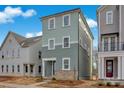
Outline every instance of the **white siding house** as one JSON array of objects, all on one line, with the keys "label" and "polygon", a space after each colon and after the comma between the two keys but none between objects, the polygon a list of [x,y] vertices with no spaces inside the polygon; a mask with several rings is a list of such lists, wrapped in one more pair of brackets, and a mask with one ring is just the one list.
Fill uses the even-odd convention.
[{"label": "white siding house", "polygon": [[0,76],[41,76],[41,52],[42,54],[41,49],[41,43],[42,45],[41,41],[42,37],[41,36],[29,38],[26,38],[15,33],[11,32],[9,32],[5,39],[0,48]]}]

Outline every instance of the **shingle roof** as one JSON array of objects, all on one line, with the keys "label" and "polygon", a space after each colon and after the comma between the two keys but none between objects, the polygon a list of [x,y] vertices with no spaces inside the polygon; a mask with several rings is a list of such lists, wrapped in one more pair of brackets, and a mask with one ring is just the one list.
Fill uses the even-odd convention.
[{"label": "shingle roof", "polygon": [[21,46],[24,47],[28,47],[40,41],[42,37],[43,36],[36,36],[38,37],[27,38],[21,42]]}]

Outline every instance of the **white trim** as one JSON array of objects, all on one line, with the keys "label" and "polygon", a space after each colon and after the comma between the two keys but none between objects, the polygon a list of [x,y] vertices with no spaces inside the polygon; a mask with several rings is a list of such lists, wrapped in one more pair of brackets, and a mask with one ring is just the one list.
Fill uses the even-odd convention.
[{"label": "white trim", "polygon": [[[64,57],[66,58],[62,58],[62,70],[70,70],[70,58],[68,57]],[[69,64],[68,63],[69,68],[67,69],[64,68],[64,60],[68,60],[68,62]]]},{"label": "white trim", "polygon": [[[70,48],[70,36],[63,36],[62,43],[62,48]],[[64,38],[69,38],[69,46],[68,47],[64,47]]]},{"label": "white trim", "polygon": [[[55,60],[56,62],[56,58],[54,57],[52,58],[42,58],[42,76],[45,77],[45,61],[52,60],[52,61]],[[52,72],[53,75],[53,70]],[[53,69],[53,67],[51,68]]]},{"label": "white trim", "polygon": [[[48,19],[48,29],[50,30],[51,29],[55,29],[55,25],[56,21],[55,23],[55,17]],[[54,27],[52,28],[50,28],[50,21],[53,20],[54,22]]]},{"label": "white trim", "polygon": [[52,60],[56,60],[56,58],[54,57],[52,58],[42,58],[42,61]]},{"label": "white trim", "polygon": [[[70,20],[70,14],[65,14],[67,15],[63,15],[62,20],[62,27],[70,26],[71,25]],[[64,18],[65,16],[69,16],[69,24],[68,25],[64,25]]]},{"label": "white trim", "polygon": [[[70,44],[77,44],[79,42],[77,41],[71,41]],[[63,45],[63,43],[55,43],[55,46]],[[48,44],[44,45],[41,46],[43,47],[48,47]]]},{"label": "white trim", "polygon": [[[55,48],[55,38],[52,38],[48,39],[48,50],[54,50]],[[54,43],[53,46],[54,44],[53,48],[50,48],[50,40],[53,40]]]},{"label": "white trim", "polygon": [[[107,11],[106,14],[106,24],[113,24],[113,11]],[[108,14],[111,13],[111,21],[112,22],[108,23]]]}]

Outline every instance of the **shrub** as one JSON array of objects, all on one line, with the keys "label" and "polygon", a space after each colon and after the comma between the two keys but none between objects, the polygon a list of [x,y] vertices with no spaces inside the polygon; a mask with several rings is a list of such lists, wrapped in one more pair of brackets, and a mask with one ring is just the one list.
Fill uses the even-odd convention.
[{"label": "shrub", "polygon": [[106,84],[107,86],[111,86],[112,85],[111,82],[107,82]]},{"label": "shrub", "polygon": [[99,86],[103,86],[105,84],[103,82],[99,82],[98,85]]},{"label": "shrub", "polygon": [[56,78],[54,77],[52,77],[52,80],[56,80]]},{"label": "shrub", "polygon": [[121,83],[117,82],[115,84],[116,87],[120,86],[120,84]]}]

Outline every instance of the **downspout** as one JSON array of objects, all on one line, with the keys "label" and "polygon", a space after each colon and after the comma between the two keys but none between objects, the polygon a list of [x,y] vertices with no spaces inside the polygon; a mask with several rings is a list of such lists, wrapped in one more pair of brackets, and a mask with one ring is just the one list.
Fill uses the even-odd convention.
[{"label": "downspout", "polygon": [[78,15],[78,69],[77,67],[78,73],[77,80],[79,80],[79,12]]}]

